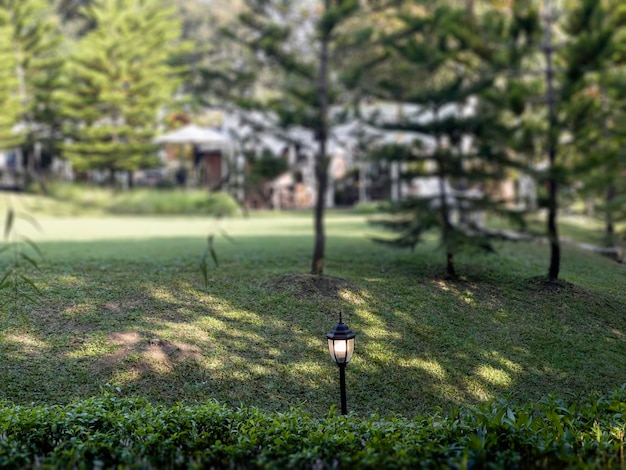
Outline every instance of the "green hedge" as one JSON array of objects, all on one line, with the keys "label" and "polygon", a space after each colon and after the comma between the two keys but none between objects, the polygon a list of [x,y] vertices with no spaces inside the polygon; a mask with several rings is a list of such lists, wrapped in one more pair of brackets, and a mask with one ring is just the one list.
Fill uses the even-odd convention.
[{"label": "green hedge", "polygon": [[216,192],[210,193],[205,189],[183,189],[177,188],[165,189],[140,188],[124,191],[113,191],[107,188],[77,184],[64,184],[58,183],[49,185],[49,193],[54,199],[74,204],[85,209],[94,209],[109,213],[124,215],[205,215],[228,216],[240,214],[240,209],[236,201],[231,195],[224,192]]},{"label": "green hedge", "polygon": [[281,468],[491,468],[624,467],[624,437],[626,414],[626,387],[607,395],[569,403],[551,397],[533,405],[516,406],[500,403],[413,419],[371,417],[367,419],[334,416],[334,410],[327,418],[315,418],[297,410],[288,413],[270,414],[254,409],[232,409],[213,402],[200,405],[155,406],[140,398],[120,398],[111,393],[65,406],[12,406],[6,403],[0,406],[0,467],[9,468]]}]

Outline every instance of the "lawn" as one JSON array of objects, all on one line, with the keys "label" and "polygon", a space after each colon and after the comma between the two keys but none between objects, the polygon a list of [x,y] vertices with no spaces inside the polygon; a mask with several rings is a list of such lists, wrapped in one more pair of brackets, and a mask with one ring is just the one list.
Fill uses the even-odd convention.
[{"label": "lawn", "polygon": [[[15,226],[35,240],[45,255],[39,272],[28,273],[42,290],[41,303],[3,310],[0,317],[0,398],[20,404],[33,403],[61,404],[97,394],[111,384],[123,395],[141,395],[156,403],[197,402],[213,399],[232,406],[245,405],[276,412],[298,407],[321,417],[338,401],[338,372],[327,354],[325,336],[341,313],[357,335],[355,356],[347,369],[348,409],[364,417],[374,413],[412,416],[455,405],[469,405],[501,398],[525,403],[555,392],[565,398],[595,391],[606,392],[626,382],[626,295],[624,266],[569,245],[563,247],[562,284],[548,287],[534,279],[547,272],[549,248],[543,242],[500,243],[497,255],[462,255],[456,265],[462,280],[454,282],[445,279],[444,258],[434,240],[411,251],[397,251],[371,243],[365,236],[371,231],[364,216],[343,212],[329,213],[326,275],[319,279],[308,276],[312,246],[312,221],[309,213],[261,214],[218,221],[207,217],[50,217],[43,212],[34,213],[43,231],[35,231],[23,220]],[[207,291],[197,265],[209,233],[215,233],[219,267],[210,267]]]}]

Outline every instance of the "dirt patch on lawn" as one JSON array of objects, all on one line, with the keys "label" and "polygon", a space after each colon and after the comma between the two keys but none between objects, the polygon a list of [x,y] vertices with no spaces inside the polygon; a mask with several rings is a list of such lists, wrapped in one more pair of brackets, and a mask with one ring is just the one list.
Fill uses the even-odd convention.
[{"label": "dirt patch on lawn", "polygon": [[290,274],[276,280],[270,287],[280,292],[288,292],[300,299],[308,299],[312,298],[325,299],[338,299],[345,300],[344,291],[354,291],[355,285],[350,281],[345,279],[324,275],[317,275],[301,273]]},{"label": "dirt patch on lawn", "polygon": [[132,298],[125,298],[117,300],[105,301],[100,308],[107,314],[111,315],[126,316],[129,312],[143,309],[149,305],[152,309],[153,300],[144,295],[139,295]]},{"label": "dirt patch on lawn", "polygon": [[202,352],[199,347],[188,343],[180,342],[172,342],[156,338],[154,338],[149,340],[143,351],[143,354],[146,358],[164,363],[177,362],[188,359],[199,360],[202,358]]},{"label": "dirt patch on lawn", "polygon": [[105,370],[119,367],[122,363],[129,362],[142,371],[157,369],[162,370],[171,368],[177,364],[188,360],[199,361],[202,357],[202,351],[198,346],[184,342],[172,341],[157,338],[149,334],[134,331],[130,332],[117,332],[109,335],[109,341],[118,347],[114,353],[101,358],[98,365]]}]

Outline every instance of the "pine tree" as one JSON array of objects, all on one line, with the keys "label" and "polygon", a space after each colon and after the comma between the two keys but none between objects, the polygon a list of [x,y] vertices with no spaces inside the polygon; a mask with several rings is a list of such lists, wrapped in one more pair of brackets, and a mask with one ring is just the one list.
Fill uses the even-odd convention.
[{"label": "pine tree", "polygon": [[3,110],[0,114],[0,148],[5,149],[9,149],[18,146],[23,141],[23,136],[16,132],[16,126],[19,124],[22,113],[22,108],[18,94],[19,88],[16,71],[16,59],[13,47],[13,43],[14,29],[8,13],[5,9],[0,9],[0,108]]},{"label": "pine tree", "polygon": [[112,179],[116,171],[132,171],[158,165],[153,139],[157,128],[160,111],[169,103],[180,81],[180,70],[167,62],[182,47],[178,40],[181,34],[180,23],[174,16],[174,10],[158,0],[104,0],[89,8],[84,14],[97,26],[77,41],[67,72],[70,86],[59,98],[63,105],[64,114],[73,125],[67,130],[73,141],[63,146],[63,155],[71,161],[75,169],[81,171],[94,169],[109,170]]},{"label": "pine tree", "polygon": [[324,268],[325,244],[324,213],[325,209],[325,199],[328,183],[328,144],[331,108],[342,105],[342,97],[336,77],[339,71],[341,36],[342,27],[361,10],[359,0],[323,0],[316,9],[312,5],[294,1],[247,0],[245,12],[239,16],[239,27],[232,30],[230,36],[252,51],[257,62],[246,71],[257,71],[256,89],[234,100],[241,108],[265,110],[271,117],[269,121],[275,121],[275,131],[289,139],[288,130],[296,126],[307,130],[313,135],[317,145],[315,152],[315,175],[317,186],[314,221],[315,237],[311,274],[322,275]]},{"label": "pine tree", "polygon": [[565,72],[564,89],[564,125],[572,139],[567,149],[573,168],[573,177],[583,180],[584,186],[582,192],[588,197],[599,196],[604,199],[606,244],[613,245],[615,233],[616,211],[619,207],[621,196],[625,195],[626,187],[622,182],[622,175],[626,167],[626,154],[623,150],[625,127],[623,123],[626,96],[624,88],[626,67],[626,57],[619,50],[626,42],[626,7],[620,8],[618,2],[602,2],[587,0],[580,0],[568,14],[564,28],[570,39],[564,51]]},{"label": "pine tree", "polygon": [[23,137],[21,142],[31,173],[39,166],[35,160],[35,144],[41,144],[47,151],[53,151],[60,124],[58,109],[54,96],[60,85],[60,72],[63,60],[60,54],[60,46],[62,39],[57,22],[48,3],[44,0],[0,0],[0,10],[6,14],[11,26],[11,32],[8,39],[13,57],[14,66],[3,70],[14,74],[17,86],[14,90],[15,96],[19,101],[19,121]]},{"label": "pine tree", "polygon": [[[426,230],[437,229],[446,255],[447,276],[456,277],[455,254],[468,247],[492,252],[491,235],[475,216],[490,211],[509,217],[522,225],[521,213],[489,195],[493,184],[505,179],[512,168],[524,168],[524,163],[511,159],[510,136],[515,133],[515,116],[524,112],[524,106],[519,107],[514,94],[521,88],[518,82],[506,79],[508,71],[520,63],[536,29],[537,15],[531,8],[517,9],[511,18],[489,10],[479,15],[469,16],[466,8],[434,5],[430,10],[421,9],[400,11],[398,17],[405,25],[403,30],[387,38],[387,47],[405,66],[394,69],[394,75],[380,81],[376,92],[379,97],[402,104],[407,109],[416,108],[416,112],[406,111],[399,121],[380,124],[383,129],[420,134],[425,137],[408,146],[386,147],[386,158],[408,162],[409,170],[404,174],[406,178],[423,177],[437,178],[437,193],[406,198],[395,209],[393,217],[377,221],[401,234],[385,242],[397,246],[413,246],[421,241]],[[408,75],[411,80],[402,80]]]}]

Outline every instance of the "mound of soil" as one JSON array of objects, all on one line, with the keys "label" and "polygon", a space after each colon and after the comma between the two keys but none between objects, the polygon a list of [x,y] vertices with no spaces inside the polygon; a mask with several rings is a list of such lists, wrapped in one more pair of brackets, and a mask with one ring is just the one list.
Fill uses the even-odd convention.
[{"label": "mound of soil", "polygon": [[550,280],[545,276],[537,276],[526,280],[526,286],[529,290],[538,291],[561,292],[567,292],[576,293],[582,289],[570,282],[562,280]]},{"label": "mound of soil", "polygon": [[312,298],[333,299],[340,298],[340,292],[345,289],[354,289],[354,284],[345,279],[324,275],[317,275],[302,273],[297,273],[285,276],[276,280],[273,284],[273,288],[280,292],[288,292],[297,297],[303,299]]}]

